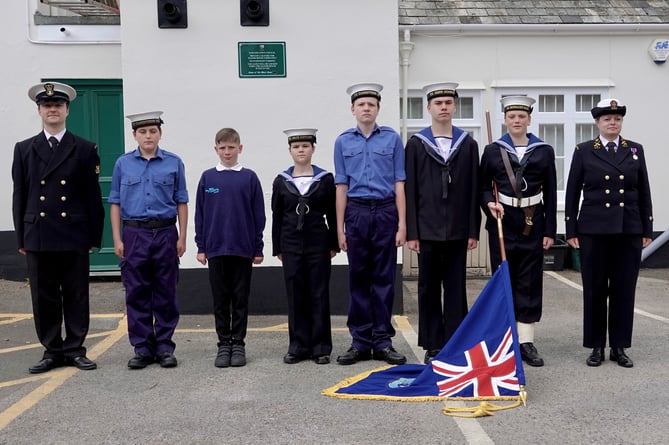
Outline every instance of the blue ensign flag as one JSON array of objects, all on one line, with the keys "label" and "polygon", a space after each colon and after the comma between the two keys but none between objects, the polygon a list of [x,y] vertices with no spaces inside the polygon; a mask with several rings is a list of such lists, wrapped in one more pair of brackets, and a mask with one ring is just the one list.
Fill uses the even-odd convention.
[{"label": "blue ensign flag", "polygon": [[520,353],[514,313],[512,293],[507,262],[505,260],[491,278],[475,302],[468,314],[450,340],[429,365],[407,364],[368,372],[344,381],[322,392],[326,395],[341,398],[414,401],[456,399],[461,400],[516,400],[520,395],[525,379]]}]

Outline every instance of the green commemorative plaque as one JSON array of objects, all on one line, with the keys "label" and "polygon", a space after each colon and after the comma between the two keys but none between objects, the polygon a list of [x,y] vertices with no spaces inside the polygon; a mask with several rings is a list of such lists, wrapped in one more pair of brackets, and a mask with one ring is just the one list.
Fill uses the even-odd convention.
[{"label": "green commemorative plaque", "polygon": [[245,78],[286,77],[286,47],[285,42],[238,42],[238,48],[239,78]]}]

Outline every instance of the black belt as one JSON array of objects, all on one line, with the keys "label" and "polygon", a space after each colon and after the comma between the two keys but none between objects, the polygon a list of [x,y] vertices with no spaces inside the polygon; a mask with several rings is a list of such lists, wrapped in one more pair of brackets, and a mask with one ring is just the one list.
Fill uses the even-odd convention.
[{"label": "black belt", "polygon": [[130,220],[123,220],[123,224],[127,226],[138,228],[156,229],[168,227],[174,225],[176,222],[176,217],[164,220],[150,220],[146,221]]},{"label": "black belt", "polygon": [[362,198],[352,197],[347,199],[348,201],[355,204],[372,207],[373,206],[382,206],[390,204],[395,203],[395,197],[383,199],[368,199]]}]

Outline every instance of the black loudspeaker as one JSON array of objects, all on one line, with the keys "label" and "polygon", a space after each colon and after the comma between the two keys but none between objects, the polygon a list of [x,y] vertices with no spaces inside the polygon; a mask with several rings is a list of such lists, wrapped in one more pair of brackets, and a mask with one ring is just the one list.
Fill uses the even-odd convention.
[{"label": "black loudspeaker", "polygon": [[187,17],[187,0],[158,0],[157,4],[158,22],[159,28],[187,28],[188,24]]},{"label": "black loudspeaker", "polygon": [[241,26],[269,26],[269,0],[240,0],[240,20]]}]

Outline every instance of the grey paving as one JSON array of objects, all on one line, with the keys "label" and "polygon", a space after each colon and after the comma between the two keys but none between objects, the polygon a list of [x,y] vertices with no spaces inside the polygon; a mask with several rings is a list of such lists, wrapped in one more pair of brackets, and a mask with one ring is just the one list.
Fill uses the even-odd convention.
[{"label": "grey paving", "polygon": [[[609,361],[599,368],[589,368],[584,364],[588,351],[581,347],[581,292],[555,277],[580,282],[578,274],[569,270],[545,275],[545,315],[537,330],[536,344],[546,361],[545,368],[525,368],[529,398],[527,407],[500,412],[493,417],[457,420],[442,415],[440,402],[410,403],[341,400],[322,396],[320,391],[346,378],[382,365],[374,360],[347,367],[334,364],[319,366],[309,362],[286,366],[281,360],[288,344],[284,316],[250,317],[247,367],[222,369],[214,368],[215,340],[211,316],[183,316],[176,337],[179,367],[165,370],[155,365],[140,371],[131,371],[125,366],[132,353],[123,330],[114,343],[112,333],[124,315],[123,290],[117,281],[96,282],[92,286],[92,311],[96,313],[87,345],[91,352],[105,349],[97,359],[99,370],[85,372],[67,368],[51,372],[32,382],[26,369],[39,358],[31,319],[13,319],[8,316],[31,311],[26,283],[0,282],[0,425],[9,418],[13,419],[0,430],[0,444],[151,444],[156,443],[231,444],[277,444],[532,443],[561,444],[606,443],[666,444],[669,388],[666,345],[669,338],[669,270],[647,270],[640,279],[637,306],[634,345],[629,351],[636,367],[626,370]],[[394,346],[416,363],[423,352],[415,348],[416,310],[416,281],[405,281],[406,316],[411,328],[398,332]],[[348,347],[350,339],[345,327],[345,317],[333,317],[334,358]],[[486,280],[469,280],[470,301],[474,299]],[[35,392],[48,382],[54,385],[41,400]]]}]

